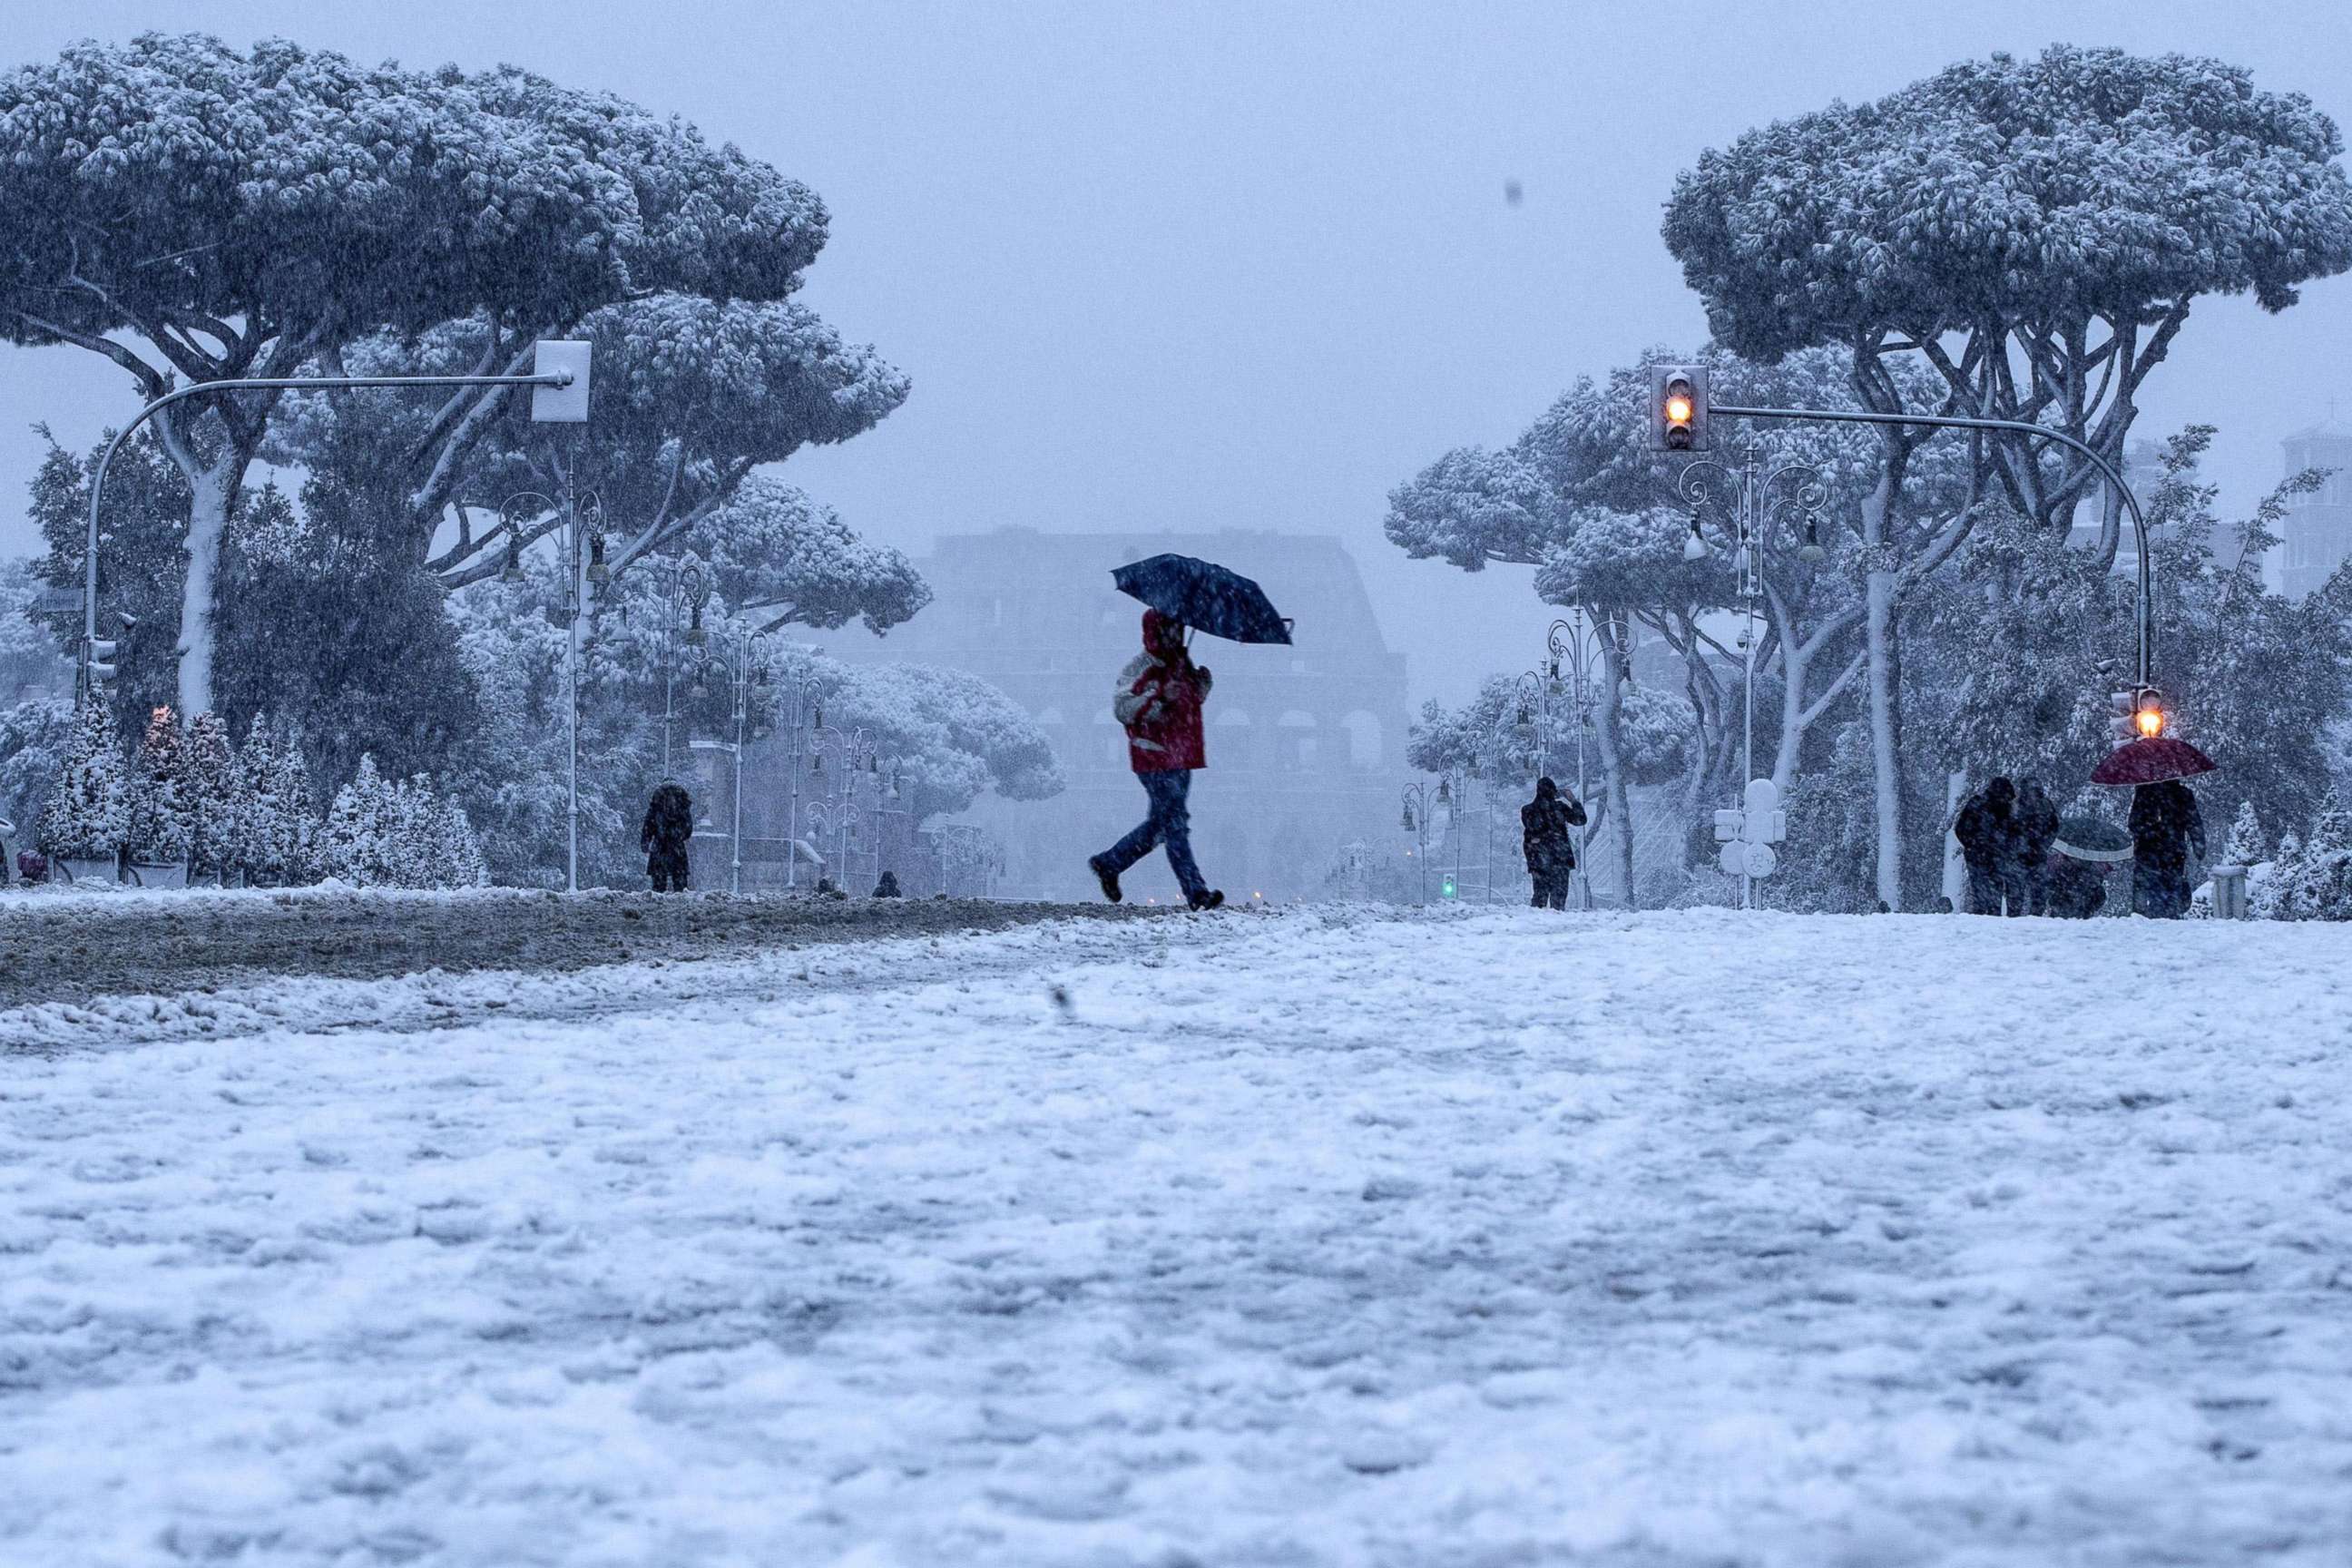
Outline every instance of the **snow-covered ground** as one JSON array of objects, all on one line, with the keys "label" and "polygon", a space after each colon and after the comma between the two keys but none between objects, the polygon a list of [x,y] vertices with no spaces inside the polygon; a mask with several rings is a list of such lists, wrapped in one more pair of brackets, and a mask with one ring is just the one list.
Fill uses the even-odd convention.
[{"label": "snow-covered ground", "polygon": [[525,980],[308,981],[204,1000],[0,1014],[0,1029],[47,1046],[0,1061],[0,1562],[1013,1564],[2344,1564],[2352,1552],[2352,927],[1684,914],[1391,920],[1311,911],[1026,930]]}]

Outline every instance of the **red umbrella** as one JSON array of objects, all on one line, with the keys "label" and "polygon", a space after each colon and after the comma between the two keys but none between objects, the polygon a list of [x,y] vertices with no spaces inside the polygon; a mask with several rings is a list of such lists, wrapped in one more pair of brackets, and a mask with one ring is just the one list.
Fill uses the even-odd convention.
[{"label": "red umbrella", "polygon": [[2193,744],[2170,737],[2136,739],[2113,751],[2091,773],[2092,784],[2113,786],[2134,786],[2179,779],[2216,770],[2218,765]]}]

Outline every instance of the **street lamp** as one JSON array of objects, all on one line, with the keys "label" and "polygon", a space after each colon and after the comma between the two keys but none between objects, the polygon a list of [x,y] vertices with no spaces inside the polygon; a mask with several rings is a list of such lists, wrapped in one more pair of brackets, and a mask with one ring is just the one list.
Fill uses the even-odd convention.
[{"label": "street lamp", "polygon": [[[1767,468],[1759,450],[1752,445],[1744,449],[1738,472],[1711,458],[1695,460],[1682,468],[1674,481],[1682,499],[1691,507],[1691,539],[1699,546],[1696,555],[1685,544],[1685,558],[1701,558],[1708,552],[1701,529],[1701,509],[1709,483],[1728,490],[1733,505],[1733,568],[1738,576],[1747,620],[1739,642],[1745,664],[1743,689],[1743,791],[1753,779],[1753,701],[1759,605],[1763,597],[1764,567],[1773,524],[1792,512],[1801,510],[1805,517],[1804,542],[1795,553],[1810,564],[1823,557],[1819,510],[1828,496],[1822,470],[1803,463],[1788,463]],[[1743,908],[1752,907],[1754,876],[1743,869]],[[1795,480],[1794,486],[1775,500],[1772,489],[1785,480]]]},{"label": "street lamp", "polygon": [[[1433,798],[1427,781],[1419,781],[1403,786],[1401,825],[1403,829],[1413,834],[1415,848],[1412,852],[1420,869],[1420,903],[1427,903],[1426,835]],[[1450,800],[1445,781],[1440,779],[1436,802],[1447,804]]]},{"label": "street lamp", "polygon": [[663,773],[667,778],[672,770],[675,694],[678,646],[697,650],[707,644],[708,633],[702,624],[703,607],[707,595],[707,579],[700,566],[693,563],[658,562],[652,569],[660,616],[665,706],[663,719]]},{"label": "street lamp", "polygon": [[304,392],[415,387],[532,388],[531,421],[541,423],[582,423],[587,419],[593,344],[586,342],[541,340],[535,344],[534,367],[530,374],[268,377],[243,377],[192,383],[155,397],[112,436],[92,471],[84,569],[84,639],[78,657],[77,705],[96,683],[89,667],[104,659],[98,648],[98,605],[101,504],[105,479],[117,451],[141,426],[166,408],[191,398],[240,391]]},{"label": "street lamp", "polygon": [[[838,867],[844,885],[847,881],[848,826],[856,818],[856,797],[861,776],[877,780],[878,761],[867,729],[861,725],[847,730],[818,728],[810,740],[810,775],[824,796],[835,802],[835,809],[824,814],[835,835]],[[836,764],[828,779],[824,763],[829,755]]]},{"label": "street lamp", "polygon": [[743,752],[754,691],[765,687],[767,669],[747,625],[738,622],[733,625],[736,634],[706,657],[705,674],[698,674],[694,690],[708,690],[707,680],[712,675],[723,680],[730,693],[734,735],[732,743],[698,740],[689,742],[692,750],[727,752],[733,760],[730,892],[740,894],[742,830]]},{"label": "street lamp", "polygon": [[[1586,737],[1609,674],[1608,647],[1601,643],[1600,629],[1591,625],[1584,610],[1579,606],[1569,619],[1555,619],[1546,631],[1548,692],[1565,700],[1577,723],[1577,798],[1580,804],[1586,796]],[[1589,910],[1593,907],[1590,880],[1590,810],[1586,826],[1580,830],[1578,850],[1580,908]],[[1612,619],[1612,634],[1618,629]]]},{"label": "street lamp", "polygon": [[1544,773],[1547,765],[1548,694],[1543,676],[1534,670],[1527,670],[1515,679],[1510,689],[1516,703],[1515,728],[1531,731],[1533,741],[1530,785]]},{"label": "street lamp", "polygon": [[604,517],[600,497],[593,490],[568,494],[562,502],[538,491],[518,491],[500,504],[500,529],[508,535],[502,577],[510,582],[520,578],[520,539],[529,521],[551,510],[560,514],[559,552],[565,563],[562,605],[567,626],[566,659],[568,760],[567,773],[567,891],[578,892],[578,848],[579,677],[589,626],[599,592],[611,579],[604,563]]}]

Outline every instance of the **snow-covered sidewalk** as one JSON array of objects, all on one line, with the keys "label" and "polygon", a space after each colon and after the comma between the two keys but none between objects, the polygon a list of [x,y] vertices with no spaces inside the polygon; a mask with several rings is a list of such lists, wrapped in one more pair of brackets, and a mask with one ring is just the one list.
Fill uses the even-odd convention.
[{"label": "snow-covered sidewalk", "polygon": [[[511,1017],[356,1028],[291,995],[202,1037],[0,1058],[0,1560],[11,1563],[928,1563],[2342,1564],[2352,1543],[2352,927],[1684,914],[1403,920],[1315,911],[1025,930],[673,969],[649,996],[623,967],[528,983]],[[170,1009],[84,1019],[126,1042]],[[422,979],[372,986],[393,1017]]]}]

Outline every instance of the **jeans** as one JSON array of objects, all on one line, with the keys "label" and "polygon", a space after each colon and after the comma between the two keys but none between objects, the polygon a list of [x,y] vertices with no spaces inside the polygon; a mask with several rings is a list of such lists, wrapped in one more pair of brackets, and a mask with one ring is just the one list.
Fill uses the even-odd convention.
[{"label": "jeans", "polygon": [[1972,912],[1986,915],[2023,916],[2027,911],[2026,879],[2021,868],[1997,867],[1972,862],[1968,865],[1969,900]]},{"label": "jeans", "polygon": [[1206,891],[1206,884],[1193,858],[1189,840],[1189,769],[1140,773],[1136,775],[1148,795],[1150,808],[1145,820],[1100,857],[1113,873],[1123,873],[1156,847],[1164,845],[1168,863],[1189,900]]}]

